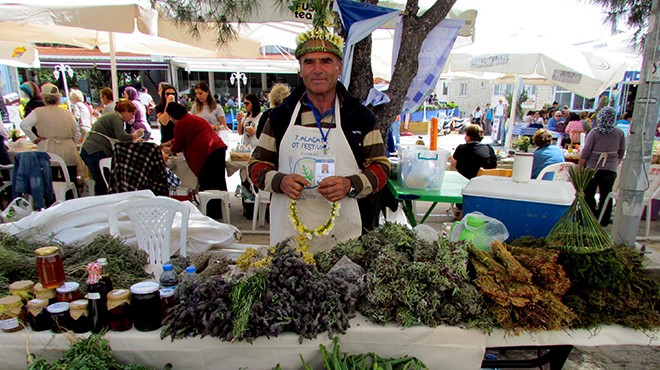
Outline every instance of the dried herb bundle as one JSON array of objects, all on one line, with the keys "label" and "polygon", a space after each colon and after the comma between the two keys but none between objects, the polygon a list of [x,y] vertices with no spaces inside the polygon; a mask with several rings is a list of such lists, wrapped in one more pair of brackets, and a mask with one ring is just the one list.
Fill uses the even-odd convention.
[{"label": "dried herb bundle", "polygon": [[469,249],[472,265],[477,273],[474,282],[486,299],[490,311],[503,329],[518,332],[525,330],[531,331],[544,330],[557,330],[571,323],[575,317],[572,311],[561,302],[560,298],[551,291],[541,289],[534,284],[533,274],[520,263],[507,249],[502,243],[494,242],[491,253],[481,251],[470,245]]},{"label": "dried herb bundle", "polygon": [[388,223],[364,235],[358,240],[352,240],[338,245],[329,252],[320,252],[316,256],[319,269],[328,269],[344,255],[365,268],[367,280],[365,293],[358,303],[358,310],[375,323],[397,322],[400,326],[423,325],[434,327],[441,324],[452,325],[460,325],[490,329],[493,325],[491,317],[486,310],[481,297],[474,286],[470,284],[467,269],[467,248],[463,243],[450,244],[447,239],[441,239],[434,243],[429,243],[417,238],[413,231],[403,226],[392,223]]},{"label": "dried herb bundle", "polygon": [[613,243],[610,237],[596,219],[586,202],[584,195],[584,190],[592,179],[595,173],[594,169],[578,166],[571,166],[569,169],[569,175],[576,191],[576,196],[574,201],[566,212],[548,234],[547,238],[549,246],[572,251],[576,253],[589,253],[601,251],[611,248]]},{"label": "dried herb bundle", "polygon": [[658,274],[643,268],[643,258],[637,250],[624,246],[615,246],[614,248],[601,252],[587,255],[563,252],[559,259],[573,285],[562,300],[579,316],[574,326],[582,328],[594,328],[600,325],[619,324],[638,329],[656,330],[660,325],[660,283]]},{"label": "dried herb bundle", "polygon": [[36,268],[36,259],[34,255],[34,250],[43,246],[42,244],[32,243],[22,240],[16,238],[7,234],[0,233],[0,295],[4,295],[8,293],[8,285],[14,281],[23,280],[33,280],[38,279]]}]

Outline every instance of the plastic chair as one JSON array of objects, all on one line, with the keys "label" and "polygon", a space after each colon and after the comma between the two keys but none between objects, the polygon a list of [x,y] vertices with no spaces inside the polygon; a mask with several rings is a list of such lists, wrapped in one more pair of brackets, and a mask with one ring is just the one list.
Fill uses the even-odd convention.
[{"label": "plastic chair", "polygon": [[74,182],[70,178],[66,163],[61,157],[55,154],[51,153],[46,153],[50,156],[51,162],[51,167],[54,165],[58,166],[61,168],[65,182],[57,181],[52,181],[53,189],[54,193],[57,201],[63,202],[66,201],[66,195],[68,191],[72,192],[74,198],[78,198],[77,188]]},{"label": "plastic chair", "polygon": [[266,191],[260,190],[255,196],[253,213],[252,224],[252,231],[255,231],[258,223],[259,227],[265,226],[266,211],[270,202],[271,197],[271,193]]},{"label": "plastic chair", "polygon": [[206,190],[198,193],[199,199],[199,208],[201,213],[207,216],[207,205],[210,200],[220,200],[222,205],[222,222],[226,224],[230,224],[229,195],[227,191],[215,190]]},{"label": "plastic chair", "polygon": [[[650,229],[652,205],[653,200],[660,189],[660,175],[649,175],[650,179],[650,183],[648,189],[645,191],[642,204],[645,208],[645,236],[650,236]],[[613,186],[613,190],[606,196],[605,207],[599,211],[600,213],[598,218],[599,224],[602,219],[607,205],[610,200],[617,201],[618,199],[618,189],[620,176],[617,177]]]},{"label": "plastic chair", "polygon": [[236,116],[233,109],[230,109],[230,114],[231,120],[230,124],[232,125],[232,131],[236,131],[237,130],[238,122],[236,118]]},{"label": "plastic chair", "polygon": [[180,248],[179,255],[186,257],[186,250],[187,230],[190,210],[187,204],[167,197],[158,197],[120,203],[109,207],[107,211],[110,234],[114,236],[120,236],[118,217],[120,213],[126,213],[135,232],[139,248],[147,253],[149,257],[149,263],[160,265],[170,260],[170,238],[173,222],[177,212],[181,212]]},{"label": "plastic chair", "polygon": [[111,157],[107,157],[100,160],[99,165],[102,176],[107,188],[110,185],[106,176],[106,168],[109,174],[111,173],[112,162],[112,158]]},{"label": "plastic chair", "polygon": [[488,169],[480,168],[479,172],[478,172],[477,176],[489,175],[491,176],[512,177],[512,169]]},{"label": "plastic chair", "polygon": [[570,179],[569,173],[568,171],[570,167],[576,165],[571,162],[562,162],[564,163],[559,163],[547,166],[541,172],[536,179],[538,181],[542,181],[545,174],[550,173],[554,174],[552,181],[569,181]]}]

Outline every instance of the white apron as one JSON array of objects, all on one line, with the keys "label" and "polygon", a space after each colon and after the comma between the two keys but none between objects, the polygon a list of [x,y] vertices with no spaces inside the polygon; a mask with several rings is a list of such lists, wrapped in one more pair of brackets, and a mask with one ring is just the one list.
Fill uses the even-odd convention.
[{"label": "white apron", "polygon": [[[305,127],[295,124],[301,105],[299,101],[291,117],[290,123],[280,144],[278,171],[285,174],[297,173],[303,175],[303,167],[308,171],[315,171],[315,156],[321,156],[323,140],[318,127]],[[359,237],[362,228],[360,215],[356,199],[345,197],[339,202],[341,206],[333,228],[328,235],[320,237],[313,236],[310,243],[312,251],[329,250],[339,242]],[[335,176],[348,176],[357,174],[360,170],[347,140],[342,130],[338,99],[335,97],[335,112],[336,128],[330,129],[327,140],[328,149],[327,156],[335,158]],[[331,204],[324,197],[319,194],[315,186],[311,189],[306,189],[303,193],[303,199],[298,200],[297,207],[299,218],[306,227],[312,230],[325,223],[330,216]],[[273,245],[287,238],[298,236],[298,232],[294,228],[289,216],[288,197],[283,194],[273,193],[271,200],[270,243]]]}]

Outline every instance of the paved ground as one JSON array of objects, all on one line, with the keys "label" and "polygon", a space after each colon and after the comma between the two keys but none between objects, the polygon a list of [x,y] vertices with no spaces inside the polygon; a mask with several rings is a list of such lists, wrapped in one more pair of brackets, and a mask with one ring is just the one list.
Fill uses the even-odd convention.
[{"label": "paved ground", "polygon": [[[563,368],[569,370],[588,370],[605,369],[609,370],[624,369],[642,370],[651,369],[660,369],[660,347],[638,346],[607,346],[603,347],[575,347]],[[250,244],[265,245],[269,244],[268,225],[264,228],[259,228],[255,231],[251,230],[252,221],[242,216],[242,207],[240,198],[231,196],[231,222],[244,233],[240,244]],[[649,267],[660,269],[660,221],[652,222],[651,234],[649,238],[638,238],[639,245],[645,245],[649,251],[646,255]],[[447,207],[438,206],[427,223],[439,232],[448,232],[453,219]],[[456,146],[463,142],[463,135],[448,135],[439,139],[439,146],[453,152]],[[232,191],[240,182],[238,174],[228,178],[228,188]],[[533,356],[535,353],[507,353],[507,357],[516,357]],[[413,144],[416,137],[403,137],[402,142]],[[416,212],[423,214],[426,210],[421,202]],[[230,140],[232,144],[238,141],[237,134],[232,134]],[[643,223],[640,224],[638,235],[644,235]],[[423,138],[428,142],[428,137]],[[489,138],[483,141],[488,142]],[[495,149],[504,149],[500,147]]]}]

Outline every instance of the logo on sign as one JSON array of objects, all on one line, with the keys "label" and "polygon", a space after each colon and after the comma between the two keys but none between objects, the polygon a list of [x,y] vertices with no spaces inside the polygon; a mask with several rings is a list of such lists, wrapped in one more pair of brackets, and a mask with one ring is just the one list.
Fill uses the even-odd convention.
[{"label": "logo on sign", "polygon": [[312,20],[315,10],[313,6],[307,1],[298,1],[293,3],[289,8],[294,14],[295,18],[302,19]]},{"label": "logo on sign", "polygon": [[500,65],[504,65],[509,63],[509,55],[505,54],[499,55],[493,55],[482,57],[476,57],[472,59],[471,64],[471,68],[488,68],[494,66]]},{"label": "logo on sign", "polygon": [[552,81],[574,84],[579,84],[581,80],[582,74],[564,70],[553,70]]}]

